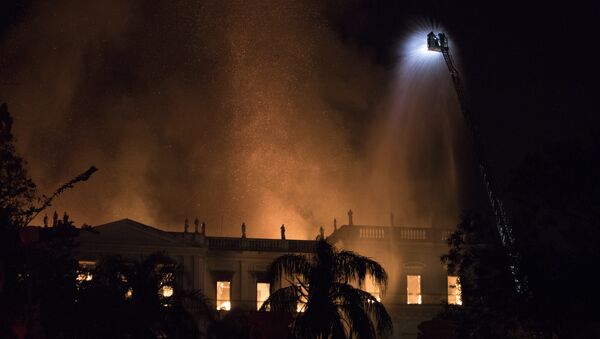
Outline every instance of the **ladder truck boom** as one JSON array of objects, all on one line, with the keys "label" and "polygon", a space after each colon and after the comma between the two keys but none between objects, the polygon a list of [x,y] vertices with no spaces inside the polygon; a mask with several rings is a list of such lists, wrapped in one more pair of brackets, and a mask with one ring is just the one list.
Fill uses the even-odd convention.
[{"label": "ladder truck boom", "polygon": [[443,33],[435,34],[431,31],[427,36],[427,40],[428,50],[432,51],[441,52],[449,71],[463,117],[473,139],[475,157],[483,180],[490,204],[494,213],[496,225],[502,244],[510,260],[510,270],[518,293],[523,294],[527,291],[526,278],[520,270],[520,256],[515,246],[515,241],[512,229],[502,201],[496,192],[496,186],[484,153],[479,127],[467,105],[458,70],[455,65],[449,49],[447,36]]}]

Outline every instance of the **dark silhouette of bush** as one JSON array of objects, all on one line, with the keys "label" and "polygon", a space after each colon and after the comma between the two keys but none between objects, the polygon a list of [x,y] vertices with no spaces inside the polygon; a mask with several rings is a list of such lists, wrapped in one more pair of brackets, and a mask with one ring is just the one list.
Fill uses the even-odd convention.
[{"label": "dark silhouette of bush", "polygon": [[543,152],[531,155],[513,172],[504,192],[505,199],[515,233],[516,245],[522,257],[521,268],[525,274],[529,288],[528,295],[517,295],[508,270],[508,261],[498,239],[493,221],[486,211],[471,211],[464,214],[456,232],[449,240],[450,252],[442,258],[452,272],[458,273],[461,281],[464,305],[460,307],[449,307],[442,316],[456,320],[460,336],[466,338],[585,338],[600,337],[600,323],[594,314],[600,299],[596,282],[592,279],[594,268],[600,261],[600,248],[597,244],[600,234],[600,154],[600,137],[587,142],[566,142],[549,145]]}]

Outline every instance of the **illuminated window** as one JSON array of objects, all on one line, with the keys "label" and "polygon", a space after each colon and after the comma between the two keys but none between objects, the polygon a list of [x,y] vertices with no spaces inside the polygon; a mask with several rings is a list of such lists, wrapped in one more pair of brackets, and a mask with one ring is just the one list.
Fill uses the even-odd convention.
[{"label": "illuminated window", "polygon": [[160,288],[159,293],[162,297],[167,298],[172,296],[173,294],[173,287],[169,285],[165,285]]},{"label": "illuminated window", "polygon": [[376,300],[380,302],[381,300],[381,292],[379,286],[375,283],[375,279],[371,276],[370,275],[365,278],[365,283],[364,290],[373,296]]},{"label": "illuminated window", "polygon": [[[158,263],[155,268],[155,273],[161,278],[160,283],[158,293],[161,298],[169,298],[173,296],[174,292],[173,286],[175,279],[174,271],[175,269],[174,265],[168,264]],[[168,306],[168,304],[164,304],[164,306]]]},{"label": "illuminated window", "polygon": [[131,287],[129,287],[125,294],[125,298],[128,299],[130,299],[132,297],[133,293],[133,291]]},{"label": "illuminated window", "polygon": [[270,294],[270,284],[268,283],[264,283],[261,282],[257,283],[257,310],[260,309],[265,301],[267,300]]},{"label": "illuminated window", "polygon": [[302,274],[294,274],[293,278],[287,277],[282,276],[282,287],[286,287],[295,286],[295,292],[300,294],[296,307],[296,312],[304,312],[306,306],[307,300],[306,296],[308,295],[308,284],[305,283]]},{"label": "illuminated window", "polygon": [[461,305],[462,305],[462,300],[460,280],[457,276],[448,276],[448,304]]},{"label": "illuminated window", "polygon": [[306,307],[307,300],[306,296],[308,295],[307,287],[308,289],[308,284],[305,284],[302,276],[300,275],[296,275],[295,280],[295,284],[300,290],[301,295],[298,302],[297,301],[297,306],[296,311],[299,312],[304,312]]},{"label": "illuminated window", "polygon": [[93,261],[79,261],[78,264],[79,264],[79,268],[77,272],[77,276],[76,279],[78,283],[80,283],[84,281],[91,281],[93,277],[92,272],[91,272],[94,268],[97,262]]},{"label": "illuminated window", "polygon": [[216,281],[216,310],[231,310],[230,291],[230,281]]},{"label": "illuminated window", "polygon": [[421,287],[421,275],[407,275],[407,304],[422,304]]},{"label": "illuminated window", "polygon": [[171,297],[173,294],[173,289],[172,284],[174,279],[173,278],[173,273],[169,273],[171,272],[165,274],[162,278],[161,282],[161,286],[159,290],[159,295],[165,298]]}]

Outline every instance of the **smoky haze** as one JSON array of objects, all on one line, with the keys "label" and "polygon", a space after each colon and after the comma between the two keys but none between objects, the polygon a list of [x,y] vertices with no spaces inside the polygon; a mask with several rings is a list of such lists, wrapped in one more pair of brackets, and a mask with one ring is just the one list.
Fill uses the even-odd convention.
[{"label": "smoky haze", "polygon": [[[18,149],[28,162],[30,172],[42,192],[48,193],[92,164],[100,169],[91,180],[62,195],[52,207],[60,212],[65,210],[79,223],[98,224],[126,217],[169,230],[181,230],[184,218],[206,220],[208,235],[240,235],[240,224],[246,221],[248,237],[278,237],[280,224],[285,223],[290,238],[313,238],[322,224],[329,234],[334,216],[340,225],[347,222],[346,212],[352,207],[356,224],[389,224],[389,212],[394,212],[398,224],[425,226],[453,223],[461,207],[460,132],[453,128],[457,123],[448,85],[434,91],[439,104],[419,106],[431,102],[431,83],[448,81],[446,72],[435,70],[438,79],[421,81],[415,86],[399,85],[397,79],[415,80],[392,72],[375,62],[370,54],[339,37],[329,23],[318,3],[287,2],[258,4],[245,1],[179,2],[106,0],[102,2],[60,1],[32,5],[22,20],[6,33],[1,45],[0,101],[7,101],[14,116]],[[452,117],[440,119],[448,111]]]}]

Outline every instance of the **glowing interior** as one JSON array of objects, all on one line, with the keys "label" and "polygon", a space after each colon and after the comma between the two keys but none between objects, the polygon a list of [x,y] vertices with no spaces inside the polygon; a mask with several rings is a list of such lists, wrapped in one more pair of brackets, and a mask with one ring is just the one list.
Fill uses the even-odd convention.
[{"label": "glowing interior", "polygon": [[231,310],[230,289],[230,281],[216,281],[216,310]]},{"label": "glowing interior", "polygon": [[268,283],[259,282],[258,284],[257,282],[257,310],[261,308],[265,300],[266,301],[267,300],[270,294],[270,284]]},{"label": "glowing interior", "polygon": [[168,285],[164,285],[166,286],[162,286],[159,292],[162,296],[163,297],[168,298],[166,297],[171,297],[173,294],[173,287]]},{"label": "glowing interior", "polygon": [[459,278],[456,276],[448,276],[448,304],[458,305],[462,305],[461,285],[460,284]]},{"label": "glowing interior", "polygon": [[89,271],[92,270],[95,266],[95,261],[79,261],[78,264],[79,264],[80,270],[78,270],[76,279],[78,283],[85,281],[91,281],[93,277],[92,273]]},{"label": "glowing interior", "polygon": [[407,304],[422,304],[421,287],[421,275],[407,275]]},{"label": "glowing interior", "polygon": [[380,302],[381,300],[381,292],[379,287],[375,282],[373,277],[368,275],[365,279],[365,285],[364,290],[372,295],[376,300]]}]

